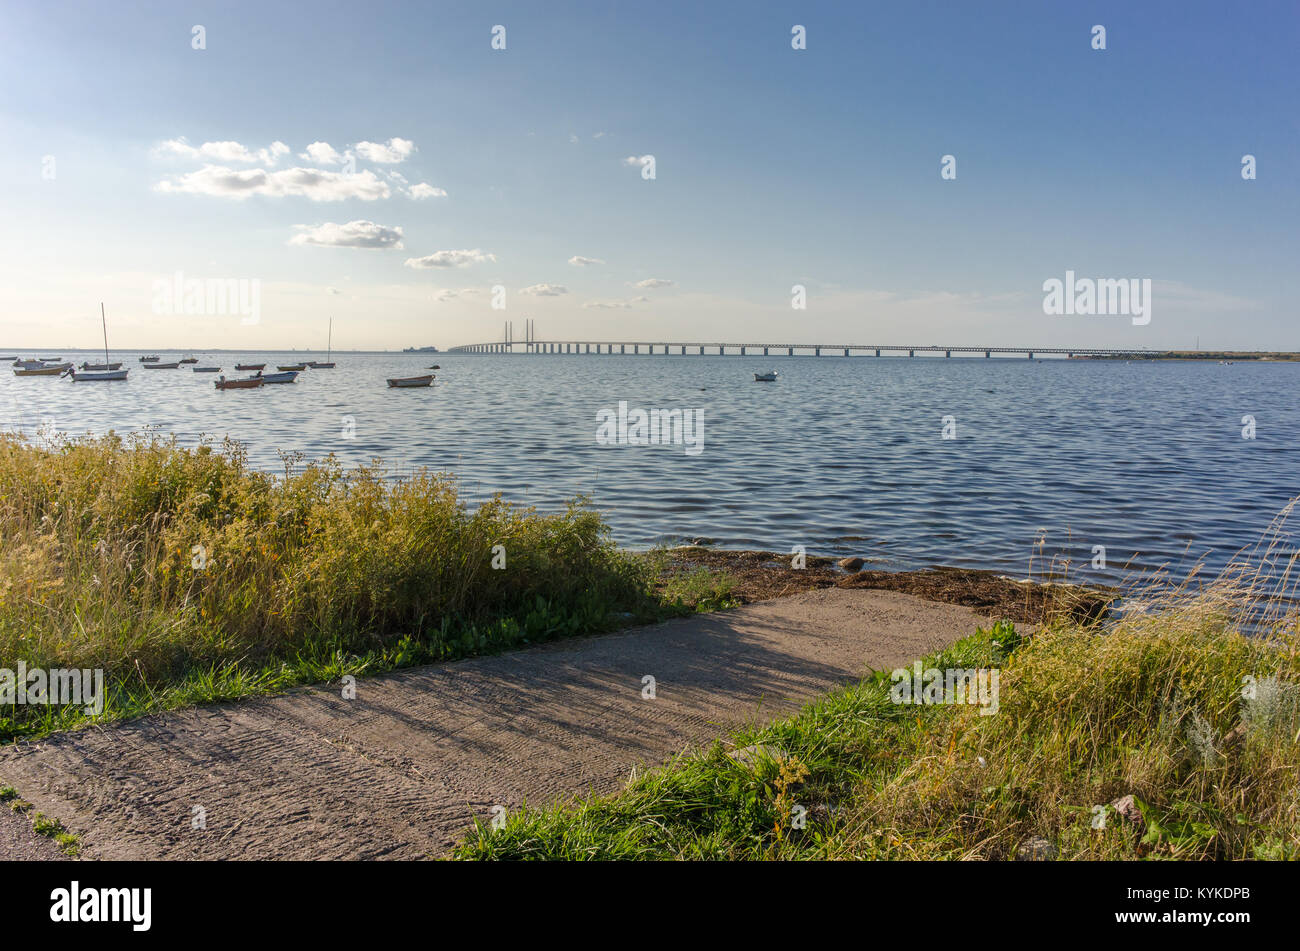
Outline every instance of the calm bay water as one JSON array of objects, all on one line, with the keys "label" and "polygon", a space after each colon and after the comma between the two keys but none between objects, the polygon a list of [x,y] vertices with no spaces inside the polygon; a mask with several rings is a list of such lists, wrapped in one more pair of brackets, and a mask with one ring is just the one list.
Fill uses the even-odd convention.
[{"label": "calm bay water", "polygon": [[[1000,569],[1024,576],[1040,535],[1046,558],[1070,557],[1076,573],[1087,576],[1094,545],[1106,545],[1110,577],[1169,564],[1178,573],[1203,556],[1213,572],[1241,548],[1254,545],[1279,510],[1300,491],[1300,365],[1051,361],[922,358],[377,355],[336,354],[337,370],[302,372],[297,384],[218,393],[212,375],[142,369],[135,353],[121,353],[130,382],[98,384],[0,374],[0,429],[35,433],[41,426],[72,434],[152,428],[194,445],[202,434],[239,439],[259,468],[282,470],[278,449],[314,457],[333,452],[347,465],[380,457],[398,472],[422,465],[454,473],[471,500],[501,494],[549,510],[578,493],[591,495],[621,544],[634,547],[699,540],[725,547],[861,556],[886,569],[946,564]],[[703,410],[703,452],[690,456],[682,446],[603,446],[596,444],[596,414],[624,401],[632,408]],[[236,361],[292,363],[303,354],[223,353],[199,357],[233,375]],[[442,368],[433,389],[388,390],[386,377],[416,375],[436,361]],[[754,371],[779,369],[776,384],[754,383]],[[1242,416],[1256,418],[1257,438],[1242,439]],[[941,439],[944,416],[955,416],[956,439]],[[96,359],[95,353],[63,351],[68,360]]]}]

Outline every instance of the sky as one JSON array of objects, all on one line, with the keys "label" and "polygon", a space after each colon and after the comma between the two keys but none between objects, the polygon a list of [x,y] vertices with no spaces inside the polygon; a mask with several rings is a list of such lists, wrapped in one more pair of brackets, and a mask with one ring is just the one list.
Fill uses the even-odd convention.
[{"label": "sky", "polygon": [[[528,317],[547,340],[1119,347],[1300,350],[1295,296],[1300,223],[1300,4],[1292,2],[686,3],[71,3],[4,0],[0,31],[0,348],[98,347],[103,301],[113,348],[321,348],[332,317],[336,350],[500,341],[507,319],[520,340]],[[1045,281],[1076,277],[1151,280],[1151,318],[1044,313]],[[193,287],[237,289],[228,301],[190,298]],[[1244,155],[1254,156],[1255,178],[1242,178]]]}]

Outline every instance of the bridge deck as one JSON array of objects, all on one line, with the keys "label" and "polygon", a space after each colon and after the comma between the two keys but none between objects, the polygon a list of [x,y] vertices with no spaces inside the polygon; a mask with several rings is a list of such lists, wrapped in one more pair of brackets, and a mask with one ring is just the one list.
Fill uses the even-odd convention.
[{"label": "bridge deck", "polygon": [[1061,354],[1069,356],[1107,356],[1124,355],[1147,356],[1161,351],[1142,349],[1039,347],[843,344],[702,342],[555,340],[536,340],[528,342],[496,342],[464,345],[448,349],[449,353],[561,353],[614,355],[697,355],[701,354],[774,355],[801,353],[817,355],[836,355],[899,353],[967,353],[1032,355],[1039,354]]}]

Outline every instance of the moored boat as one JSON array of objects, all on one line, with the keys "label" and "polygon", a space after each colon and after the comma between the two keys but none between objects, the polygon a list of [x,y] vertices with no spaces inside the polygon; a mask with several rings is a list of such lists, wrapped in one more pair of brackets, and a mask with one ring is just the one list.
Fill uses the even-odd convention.
[{"label": "moored boat", "polygon": [[69,363],[62,363],[51,365],[43,365],[35,367],[17,368],[13,370],[15,376],[23,377],[32,376],[60,376],[73,368],[73,364]]},{"label": "moored boat", "polygon": [[299,364],[285,365],[277,365],[277,369],[282,372],[303,372],[308,366],[304,363]]},{"label": "moored boat", "polygon": [[764,373],[755,373],[754,376],[756,382],[775,382],[778,376],[777,371],[769,371]]},{"label": "moored boat", "polygon": [[220,372],[221,367],[202,367],[196,366],[192,368],[192,372],[197,373],[209,373]]},{"label": "moored boat", "polygon": [[433,373],[424,376],[403,378],[388,378],[387,383],[390,388],[405,388],[428,387],[432,384],[434,377]]},{"label": "moored boat", "polygon": [[314,369],[335,369],[335,363],[330,360],[332,353],[332,317],[329,326],[329,334],[327,342],[327,356],[326,361],[322,362],[314,361],[307,361],[306,365]]},{"label": "moored boat", "polygon": [[255,377],[240,379],[227,380],[223,376],[213,383],[217,390],[240,389],[247,389],[262,387],[266,381],[261,377]]},{"label": "moored boat", "polygon": [[167,369],[177,369],[179,366],[179,362],[161,363],[150,362],[145,364],[143,368],[156,370]]},{"label": "moored boat", "polygon": [[268,384],[281,384],[294,383],[299,372],[296,370],[264,375],[258,377]]},{"label": "moored boat", "polygon": [[95,363],[83,362],[79,368],[82,371],[92,372],[109,371],[118,371],[121,367],[121,362],[109,363]]},{"label": "moored boat", "polygon": [[148,355],[146,356],[141,356],[138,362],[145,363],[157,361],[160,359],[157,355]]},{"label": "moored boat", "polygon": [[187,356],[177,361],[181,364],[197,364],[199,359],[191,356]]},{"label": "moored boat", "polygon": [[264,370],[266,365],[265,363],[259,364],[240,364],[236,363],[235,369],[241,371],[257,371]]},{"label": "moored boat", "polygon": [[128,377],[128,370],[123,369],[103,371],[79,371],[71,369],[68,374],[74,382],[93,381],[126,381]]}]

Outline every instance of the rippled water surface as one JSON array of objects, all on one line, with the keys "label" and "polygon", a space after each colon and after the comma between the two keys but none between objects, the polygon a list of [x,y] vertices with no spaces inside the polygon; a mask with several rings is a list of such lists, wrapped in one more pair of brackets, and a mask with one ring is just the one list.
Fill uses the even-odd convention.
[{"label": "rippled water surface", "polygon": [[[32,434],[42,427],[73,433],[154,428],[192,444],[203,434],[241,440],[259,467],[280,470],[279,450],[336,455],[347,464],[381,457],[397,469],[426,466],[455,473],[471,499],[496,493],[548,509],[579,493],[591,495],[621,543],[635,547],[697,539],[728,547],[861,555],[891,569],[941,563],[1026,572],[1040,535],[1046,552],[1085,567],[1102,544],[1113,575],[1124,567],[1186,566],[1205,555],[1212,571],[1238,550],[1253,545],[1300,486],[1300,365],[837,357],[336,355],[337,369],[303,372],[296,384],[218,393],[211,375],[141,369],[134,354],[114,354],[132,369],[128,383],[84,383],[0,374],[0,424]],[[596,413],[623,401],[633,408],[703,410],[704,451],[692,456],[681,447],[597,445]],[[222,354],[200,358],[233,374],[234,362],[291,363],[303,354]],[[389,390],[385,377],[416,375],[432,362],[442,365],[433,389]],[[752,373],[772,367],[783,374],[776,384],[754,383]],[[1256,419],[1257,438],[1242,439],[1243,416]],[[956,439],[941,439],[944,416],[955,417]],[[94,354],[64,352],[66,359],[95,359]]]}]

